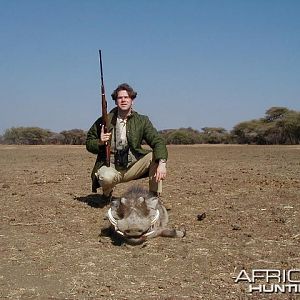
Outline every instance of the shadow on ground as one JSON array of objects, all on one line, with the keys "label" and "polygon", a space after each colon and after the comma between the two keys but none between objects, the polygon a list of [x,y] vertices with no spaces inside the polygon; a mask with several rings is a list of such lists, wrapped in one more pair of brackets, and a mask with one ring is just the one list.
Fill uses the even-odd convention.
[{"label": "shadow on ground", "polygon": [[110,200],[103,196],[98,194],[89,194],[91,195],[84,196],[74,197],[74,200],[85,203],[90,206],[94,208],[103,208],[110,204]]}]

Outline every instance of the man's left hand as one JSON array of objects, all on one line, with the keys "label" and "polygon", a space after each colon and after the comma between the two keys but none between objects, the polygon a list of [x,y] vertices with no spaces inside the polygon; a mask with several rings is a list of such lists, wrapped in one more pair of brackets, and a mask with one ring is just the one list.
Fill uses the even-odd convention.
[{"label": "man's left hand", "polygon": [[156,182],[160,182],[158,181],[163,180],[166,178],[167,171],[166,168],[166,164],[165,162],[163,163],[160,162],[158,165],[155,176],[156,178]]}]

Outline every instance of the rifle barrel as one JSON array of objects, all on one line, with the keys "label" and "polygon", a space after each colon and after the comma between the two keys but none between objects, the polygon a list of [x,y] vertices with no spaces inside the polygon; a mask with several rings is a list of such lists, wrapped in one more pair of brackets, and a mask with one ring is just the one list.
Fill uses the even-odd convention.
[{"label": "rifle barrel", "polygon": [[103,73],[102,58],[102,53],[100,49],[99,52],[99,58],[100,66],[101,78],[101,82],[103,86]]},{"label": "rifle barrel", "polygon": [[[107,133],[108,131],[107,125],[108,121],[107,107],[107,103],[105,95],[104,81],[103,76],[102,56],[101,50],[99,50],[99,58],[101,77],[101,93],[102,111],[102,122],[104,126],[104,132]],[[110,162],[110,144],[108,143],[105,144],[106,154],[106,164],[109,168]]]}]

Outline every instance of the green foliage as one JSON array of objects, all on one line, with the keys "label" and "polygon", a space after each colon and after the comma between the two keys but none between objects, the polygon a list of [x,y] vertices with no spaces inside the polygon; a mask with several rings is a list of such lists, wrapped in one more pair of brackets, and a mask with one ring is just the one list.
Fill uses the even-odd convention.
[{"label": "green foliage", "polygon": [[196,144],[201,143],[201,137],[200,132],[191,128],[181,128],[179,129],[172,129],[160,131],[160,133],[165,140],[167,144]]},{"label": "green foliage", "polygon": [[205,143],[214,144],[226,143],[230,143],[231,139],[230,135],[224,128],[218,127],[205,127],[201,129],[203,130],[202,138]]},{"label": "green foliage", "polygon": [[243,122],[235,125],[231,133],[233,137],[237,143],[260,144],[299,144],[300,140],[300,112],[295,111],[282,107],[272,107],[265,112],[265,117],[261,119]]},{"label": "green foliage", "polygon": [[265,120],[268,122],[272,122],[278,120],[285,118],[283,117],[290,111],[287,108],[283,107],[272,107],[266,111],[265,116]]},{"label": "green foliage", "polygon": [[300,144],[300,112],[292,111],[290,111],[285,114],[285,118],[282,120],[278,121],[278,127],[280,127],[285,137],[287,143],[292,144]]},{"label": "green foliage", "polygon": [[202,129],[203,131],[202,133],[197,130],[193,129],[189,127],[189,128],[172,129],[166,130],[160,132],[164,138],[167,144],[196,144],[209,143],[213,144],[224,143],[229,143],[231,139],[230,134],[223,128],[206,127]]},{"label": "green foliage", "polygon": [[62,131],[61,133],[55,133],[41,128],[35,127],[13,127],[6,130],[2,138],[2,142],[8,144],[25,144],[29,145],[46,144],[77,144],[77,145],[85,143],[86,136],[86,132],[82,130],[78,129],[74,129],[66,131]]},{"label": "green foliage", "polygon": [[80,129],[71,129],[73,130],[62,131],[60,134],[64,136],[65,140],[65,144],[69,144],[78,145],[84,144],[86,139],[86,132]]},{"label": "green foliage", "polygon": [[51,131],[37,127],[13,127],[11,128],[6,130],[3,137],[5,143],[12,144],[29,144],[33,145],[38,144],[46,144],[47,142],[48,137],[51,136]]},{"label": "green foliage", "polygon": [[252,121],[248,121],[242,122],[238,124],[233,128],[232,133],[235,138],[236,136],[236,139],[238,143],[259,144],[263,144],[262,139],[263,141],[263,135],[261,131],[262,126],[263,122],[260,120],[250,120]]}]

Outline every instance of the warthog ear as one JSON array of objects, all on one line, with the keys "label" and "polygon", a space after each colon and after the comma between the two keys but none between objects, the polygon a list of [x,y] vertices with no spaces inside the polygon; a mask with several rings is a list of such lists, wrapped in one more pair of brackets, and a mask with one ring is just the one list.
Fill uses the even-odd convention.
[{"label": "warthog ear", "polygon": [[144,202],[145,200],[145,198],[141,197],[140,198],[139,196],[138,201],[140,204]]},{"label": "warthog ear", "polygon": [[126,205],[126,203],[127,199],[123,197],[122,197],[120,201],[121,204]]},{"label": "warthog ear", "polygon": [[125,212],[127,208],[126,204],[127,200],[126,198],[122,197],[120,200],[119,206],[118,206],[117,210],[117,214],[119,218],[123,219],[125,214]]},{"label": "warthog ear", "polygon": [[147,207],[152,209],[156,209],[159,201],[159,198],[155,197],[150,197],[152,198],[148,198],[146,201],[147,205]]}]

